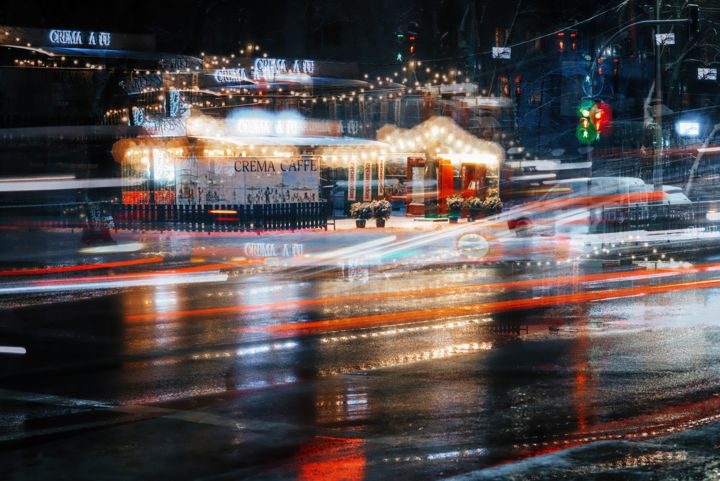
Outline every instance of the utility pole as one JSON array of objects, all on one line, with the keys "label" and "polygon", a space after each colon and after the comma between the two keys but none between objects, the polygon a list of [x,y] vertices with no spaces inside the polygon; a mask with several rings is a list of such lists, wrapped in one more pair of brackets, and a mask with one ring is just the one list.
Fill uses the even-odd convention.
[{"label": "utility pole", "polygon": [[[604,42],[592,60],[587,81],[581,85],[587,98],[592,98],[597,95],[594,91],[595,72],[599,57],[603,55],[604,50],[620,34],[641,25],[654,25],[653,33],[658,34],[661,25],[688,24],[691,37],[700,31],[700,25],[699,8],[697,4],[687,4],[688,18],[660,20],[661,0],[656,0],[655,19],[633,22],[618,30]],[[662,42],[657,42],[657,37],[653,34],[653,40],[655,44],[656,69],[655,82],[655,98],[656,102],[655,109],[654,153],[653,166],[653,183],[656,191],[662,189],[663,177],[663,162],[662,113],[662,64],[661,60],[662,48]]]},{"label": "utility pole", "polygon": [[476,20],[475,1],[471,1],[470,6],[470,15],[471,19],[470,24],[469,49],[469,60],[466,69],[471,72],[472,72],[472,76],[468,75],[467,77],[471,78],[474,82],[476,79],[476,62],[477,64],[475,44],[476,42],[475,38]]},{"label": "utility pole", "polygon": [[[662,126],[662,64],[661,59],[663,43],[658,41],[655,34],[653,39],[655,43],[656,56],[655,101],[656,99],[655,112],[655,136],[654,140],[655,146],[653,164],[653,183],[655,191],[661,191],[663,182],[663,149]],[[660,16],[661,0],[656,0],[656,20],[660,21]],[[654,30],[656,34],[660,33],[657,27]]]}]

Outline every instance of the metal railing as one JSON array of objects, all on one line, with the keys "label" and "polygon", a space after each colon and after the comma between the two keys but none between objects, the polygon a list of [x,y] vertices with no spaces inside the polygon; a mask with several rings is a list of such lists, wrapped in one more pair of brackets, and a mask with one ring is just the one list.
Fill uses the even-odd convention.
[{"label": "metal railing", "polygon": [[66,228],[107,228],[114,229],[187,231],[192,232],[284,230],[317,229],[327,229],[329,210],[326,202],[244,205],[221,204],[203,205],[150,204],[122,204],[101,202],[54,204],[27,206],[3,206],[3,224],[24,225],[29,227]]}]

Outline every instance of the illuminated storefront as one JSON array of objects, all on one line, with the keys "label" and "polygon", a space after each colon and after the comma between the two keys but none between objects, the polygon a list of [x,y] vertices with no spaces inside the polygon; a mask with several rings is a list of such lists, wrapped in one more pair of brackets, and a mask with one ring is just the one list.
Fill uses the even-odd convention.
[{"label": "illuminated storefront", "polygon": [[[242,111],[225,119],[216,119],[205,116],[194,116],[187,119],[187,136],[149,137],[119,140],[113,148],[113,156],[122,165],[123,187],[122,198],[124,204],[231,205],[265,205],[327,202],[328,175],[320,175],[341,163],[346,168],[356,162],[372,159],[375,173],[384,160],[381,153],[388,150],[388,146],[372,140],[342,137],[338,122],[307,120],[292,112],[277,114],[254,111]],[[355,191],[347,196],[352,200]]]},{"label": "illuminated storefront", "polygon": [[453,195],[461,195],[465,197],[477,197],[482,200],[491,195],[497,195],[499,184],[499,167],[504,159],[504,150],[498,143],[479,139],[464,130],[448,117],[434,117],[411,129],[400,129],[393,126],[383,127],[378,133],[378,138],[390,145],[390,157],[406,164],[406,189],[405,197],[407,214],[431,216],[447,214],[446,199]]},{"label": "illuminated storefront", "polygon": [[478,139],[464,131],[449,118],[434,118],[408,131],[389,126],[380,130],[381,141],[343,137],[338,122],[307,120],[292,112],[276,114],[254,111],[241,111],[225,119],[197,116],[187,118],[187,136],[124,139],[114,144],[113,155],[122,166],[124,181],[122,199],[125,204],[230,205],[265,205],[341,201],[333,207],[346,210],[350,203],[380,199],[393,200],[397,210],[403,209],[409,215],[442,215],[447,213],[444,199],[455,194],[484,198],[498,188],[498,166],[503,158],[502,148],[497,144]]}]

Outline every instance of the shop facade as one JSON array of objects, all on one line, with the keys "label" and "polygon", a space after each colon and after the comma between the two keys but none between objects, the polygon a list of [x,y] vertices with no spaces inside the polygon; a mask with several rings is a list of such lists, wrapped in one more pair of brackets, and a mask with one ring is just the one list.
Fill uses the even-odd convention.
[{"label": "shop facade", "polygon": [[[122,211],[158,211],[162,213],[189,212],[204,219],[225,220],[230,226],[235,221],[242,224],[244,217],[255,217],[258,222],[250,222],[256,227],[268,227],[276,217],[293,218],[279,223],[279,227],[306,226],[323,227],[331,214],[331,191],[339,184],[332,170],[353,170],[355,164],[366,160],[369,186],[374,172],[377,183],[378,172],[384,172],[382,152],[388,150],[386,145],[372,140],[342,137],[340,124],[330,121],[305,120],[294,113],[243,112],[225,119],[197,115],[186,119],[186,135],[167,137],[152,136],[122,139],[113,146],[113,156],[122,167]],[[346,184],[348,202],[356,195],[368,197],[370,193],[355,193],[359,183]],[[382,181],[377,189],[385,191]]]}]

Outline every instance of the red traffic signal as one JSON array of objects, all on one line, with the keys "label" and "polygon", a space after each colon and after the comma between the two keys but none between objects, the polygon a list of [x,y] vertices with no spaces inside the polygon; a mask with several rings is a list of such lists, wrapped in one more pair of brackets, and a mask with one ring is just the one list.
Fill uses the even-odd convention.
[{"label": "red traffic signal", "polygon": [[596,102],[590,110],[590,121],[592,121],[596,130],[599,135],[606,135],[610,133],[612,129],[612,110],[610,106],[603,102]]}]

